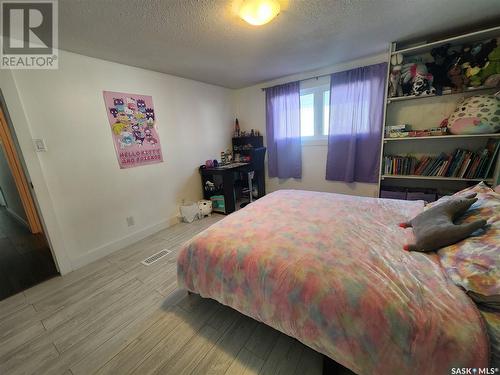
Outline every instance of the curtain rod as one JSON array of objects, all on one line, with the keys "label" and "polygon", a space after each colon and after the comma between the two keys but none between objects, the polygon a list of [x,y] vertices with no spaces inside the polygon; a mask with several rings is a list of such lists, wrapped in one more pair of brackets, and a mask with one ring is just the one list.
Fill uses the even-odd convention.
[{"label": "curtain rod", "polygon": [[[296,81],[300,82],[312,79],[316,79],[317,80],[320,78],[328,76],[331,76],[336,71],[329,73],[328,73],[321,75],[312,76],[307,78],[304,78]],[[279,84],[278,84],[271,86],[261,88],[262,91],[265,91],[267,89],[277,86],[283,85],[289,83],[293,82],[295,81],[291,81]],[[384,61],[382,61],[382,62],[370,64],[366,66],[378,65],[376,64],[382,64],[386,62]],[[356,68],[351,68],[354,69]]]},{"label": "curtain rod", "polygon": [[[307,80],[314,79],[318,80],[320,78],[328,76],[331,76],[332,73],[328,73],[330,74],[326,74],[314,76],[311,77],[298,80],[298,82],[306,81]],[[277,86],[283,85],[289,83],[293,82],[295,81],[291,81],[280,84],[278,84],[271,86],[261,88],[262,91],[264,91],[267,89]]]}]

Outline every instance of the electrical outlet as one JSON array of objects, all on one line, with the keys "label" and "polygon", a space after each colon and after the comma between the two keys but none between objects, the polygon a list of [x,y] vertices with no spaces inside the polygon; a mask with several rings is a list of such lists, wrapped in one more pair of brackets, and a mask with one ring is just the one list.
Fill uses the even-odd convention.
[{"label": "electrical outlet", "polygon": [[126,218],[126,220],[128,227],[135,225],[135,221],[133,216],[130,216]]}]

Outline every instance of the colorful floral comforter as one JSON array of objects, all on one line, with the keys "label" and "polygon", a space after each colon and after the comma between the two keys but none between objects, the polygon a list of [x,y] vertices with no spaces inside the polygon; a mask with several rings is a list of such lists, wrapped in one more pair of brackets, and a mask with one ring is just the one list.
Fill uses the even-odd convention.
[{"label": "colorful floral comforter", "polygon": [[366,198],[326,193],[282,190],[268,195],[220,221],[195,237],[183,247],[178,259],[178,285],[206,297],[212,298],[287,334],[360,374],[447,374],[455,367],[488,367],[488,339],[478,311],[470,299],[446,278],[435,255],[402,251],[410,231],[400,229],[397,224],[408,220],[423,209],[423,201],[416,202]]}]

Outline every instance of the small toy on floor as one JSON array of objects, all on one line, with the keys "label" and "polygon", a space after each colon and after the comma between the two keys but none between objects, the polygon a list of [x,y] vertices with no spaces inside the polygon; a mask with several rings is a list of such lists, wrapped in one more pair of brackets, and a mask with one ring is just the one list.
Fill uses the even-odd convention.
[{"label": "small toy on floor", "polygon": [[202,218],[206,216],[211,216],[212,212],[212,201],[210,200],[202,200],[198,201],[199,212],[200,218]]}]

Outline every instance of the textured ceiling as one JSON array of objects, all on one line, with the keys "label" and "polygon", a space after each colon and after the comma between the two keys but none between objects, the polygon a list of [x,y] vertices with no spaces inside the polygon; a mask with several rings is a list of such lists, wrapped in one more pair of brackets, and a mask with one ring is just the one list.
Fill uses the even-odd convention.
[{"label": "textured ceiling", "polygon": [[269,24],[259,27],[251,26],[239,19],[235,11],[240,0],[59,0],[60,48],[77,53],[232,88],[240,88],[287,75],[315,69],[385,51],[389,41],[411,39],[472,25],[478,26],[485,22],[490,23],[500,17],[500,0],[282,0],[282,10],[279,16]]}]

